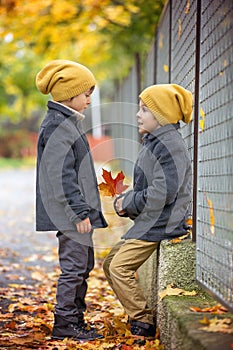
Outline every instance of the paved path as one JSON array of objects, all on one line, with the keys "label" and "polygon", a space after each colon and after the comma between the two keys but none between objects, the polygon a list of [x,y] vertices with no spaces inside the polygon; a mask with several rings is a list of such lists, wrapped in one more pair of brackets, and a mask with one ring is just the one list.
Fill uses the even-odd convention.
[{"label": "paved path", "polygon": [[9,248],[19,253],[24,256],[35,253],[39,251],[44,253],[56,245],[56,238],[54,233],[37,233],[35,230],[35,173],[34,169],[29,168],[17,170],[13,169],[0,170],[0,234],[1,248]]},{"label": "paved path", "polygon": [[35,231],[35,171],[31,168],[24,169],[5,169],[0,171],[0,287],[7,287],[9,283],[9,277],[11,283],[18,283],[31,284],[36,282],[31,277],[32,269],[41,268],[51,272],[58,263],[57,259],[51,259],[52,255],[57,248],[57,240],[54,232],[39,233]]},{"label": "paved path", "polygon": [[[8,169],[0,170],[0,252],[5,256],[4,251],[8,251],[7,256],[7,263],[12,262],[22,262],[28,259],[32,261],[37,254],[41,259],[35,259],[35,263],[45,264],[46,260],[46,255],[50,255],[52,249],[56,249],[57,245],[57,240],[54,232],[35,232],[35,169],[31,168],[23,168],[21,169]],[[126,219],[119,218],[113,211],[113,199],[107,196],[102,203],[106,214],[106,218],[109,224],[109,228],[95,230],[94,237],[95,249],[98,254],[111,247],[120,237],[127,228],[129,224]]]}]

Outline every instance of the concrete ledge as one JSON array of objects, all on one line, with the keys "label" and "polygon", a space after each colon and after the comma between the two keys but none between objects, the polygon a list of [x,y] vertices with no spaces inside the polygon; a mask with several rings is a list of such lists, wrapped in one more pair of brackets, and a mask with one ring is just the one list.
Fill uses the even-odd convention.
[{"label": "concrete ledge", "polygon": [[166,288],[169,284],[173,283],[176,287],[188,290],[189,291],[199,288],[196,282],[196,244],[190,239],[186,239],[178,243],[171,243],[168,241],[162,241],[160,245],[159,259],[157,268],[158,278],[158,288],[159,292]]},{"label": "concrete ledge", "polygon": [[[164,345],[166,350],[233,350],[233,334],[215,333],[210,333],[200,329],[204,326],[198,322],[205,316],[209,319],[214,318],[216,315],[204,313],[195,313],[190,310],[191,306],[203,308],[207,308],[217,304],[217,301],[204,292],[199,286],[196,281],[196,245],[189,239],[176,243],[171,243],[168,241],[161,242],[159,253],[155,252],[140,268],[138,272],[139,278],[139,282],[147,299],[148,305],[152,308],[157,321],[157,325],[160,329],[161,341]],[[196,290],[197,296],[167,296],[162,300],[158,300],[158,293],[164,290],[170,283],[177,287],[189,291]],[[233,315],[229,313],[222,316],[218,316],[224,318],[229,317],[233,319]]]},{"label": "concrete ledge", "polygon": [[153,309],[155,315],[156,313],[157,297],[158,293],[157,284],[157,260],[158,258],[156,250],[143,265],[139,268],[138,273],[139,283],[147,300],[149,307]]},{"label": "concrete ledge", "polygon": [[157,297],[158,293],[165,289],[169,284],[173,283],[176,287],[191,291],[200,289],[197,284],[195,275],[196,267],[196,245],[189,239],[187,239],[175,244],[168,241],[161,242],[159,252],[155,251],[145,263],[140,268],[138,272],[139,278],[139,282],[147,299],[149,306],[156,310],[155,311],[157,314]]},{"label": "concrete ledge", "polygon": [[[196,313],[189,310],[190,306],[196,306],[202,308],[216,305],[216,301],[204,293],[199,293],[198,296],[169,296],[165,297],[162,303],[164,305],[160,309],[160,321],[159,326],[161,333],[161,341],[165,346],[165,350],[232,350],[233,338],[233,334],[227,334],[214,332],[212,333],[202,330],[203,325],[199,321],[206,317],[211,320],[217,316],[205,313]],[[225,314],[223,315],[218,315],[217,318],[232,318],[233,322],[233,314]]]}]

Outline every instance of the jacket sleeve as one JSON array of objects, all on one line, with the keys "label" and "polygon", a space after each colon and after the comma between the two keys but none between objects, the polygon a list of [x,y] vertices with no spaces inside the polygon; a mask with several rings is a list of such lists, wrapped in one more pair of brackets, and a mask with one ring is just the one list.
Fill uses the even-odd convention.
[{"label": "jacket sleeve", "polygon": [[75,163],[76,161],[72,147],[77,137],[74,124],[70,121],[57,118],[55,123],[48,124],[44,131],[44,139],[45,147],[40,165],[40,171],[43,171],[43,181],[47,181],[49,185],[47,188],[51,188],[53,192],[53,196],[64,208],[66,214],[71,222],[76,223],[86,218],[91,208],[86,203],[78,182],[77,174],[75,170]]},{"label": "jacket sleeve", "polygon": [[[150,216],[156,217],[158,218],[162,212],[165,206],[174,202],[179,190],[179,176],[182,176],[182,164],[178,174],[176,158],[180,156],[177,149],[170,152],[165,147],[158,157],[151,155],[150,163],[155,165],[151,168],[151,173],[148,179],[148,186],[140,191],[131,190],[125,194],[123,201],[123,209],[131,219],[134,219],[142,213],[146,213]],[[148,167],[144,171],[144,176],[147,177],[147,172],[150,171]]]}]

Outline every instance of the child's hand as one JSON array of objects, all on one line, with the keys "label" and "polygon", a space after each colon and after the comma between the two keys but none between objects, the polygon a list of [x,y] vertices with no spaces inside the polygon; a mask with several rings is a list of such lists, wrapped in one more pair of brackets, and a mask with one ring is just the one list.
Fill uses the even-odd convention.
[{"label": "child's hand", "polygon": [[78,232],[82,234],[89,233],[92,229],[91,223],[89,218],[87,218],[82,221],[76,224],[77,230]]},{"label": "child's hand", "polygon": [[125,212],[122,207],[123,198],[125,197],[119,197],[121,198],[117,198],[114,204],[116,212],[119,214],[117,215],[124,215],[125,213]]}]

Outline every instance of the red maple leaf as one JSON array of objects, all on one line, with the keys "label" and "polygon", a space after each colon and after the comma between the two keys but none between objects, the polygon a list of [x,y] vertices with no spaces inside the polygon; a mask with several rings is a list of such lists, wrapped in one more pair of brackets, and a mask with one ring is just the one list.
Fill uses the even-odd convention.
[{"label": "red maple leaf", "polygon": [[111,171],[108,171],[104,169],[102,169],[103,173],[102,175],[105,182],[100,183],[98,186],[101,191],[103,191],[106,196],[110,196],[114,197],[117,194],[122,194],[122,192],[126,190],[129,186],[127,185],[123,185],[124,180],[125,176],[121,170],[117,175],[115,179],[112,176]]}]

